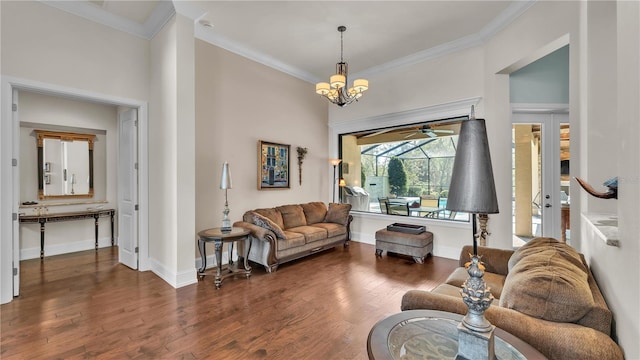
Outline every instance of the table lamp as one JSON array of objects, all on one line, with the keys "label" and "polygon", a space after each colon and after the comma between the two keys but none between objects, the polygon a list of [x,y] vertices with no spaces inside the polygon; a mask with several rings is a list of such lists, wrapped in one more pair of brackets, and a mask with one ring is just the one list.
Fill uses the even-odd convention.
[{"label": "table lamp", "polygon": [[230,220],[228,216],[230,210],[228,204],[227,190],[232,188],[232,181],[228,163],[224,162],[222,169],[222,172],[220,184],[220,189],[225,189],[225,202],[223,214],[224,214],[222,222],[221,232],[226,233],[231,232],[232,229]]},{"label": "table lamp", "polygon": [[494,299],[482,278],[484,274],[483,267],[477,252],[477,214],[499,213],[485,122],[485,119],[475,119],[473,106],[470,119],[461,123],[452,177],[446,208],[447,210],[471,213],[472,218],[473,240],[473,253],[467,271],[470,276],[463,285],[461,292],[463,299],[469,310],[458,327],[459,333],[459,342],[458,357],[470,359],[494,359],[494,346],[493,331],[495,327],[486,320],[484,313]]}]

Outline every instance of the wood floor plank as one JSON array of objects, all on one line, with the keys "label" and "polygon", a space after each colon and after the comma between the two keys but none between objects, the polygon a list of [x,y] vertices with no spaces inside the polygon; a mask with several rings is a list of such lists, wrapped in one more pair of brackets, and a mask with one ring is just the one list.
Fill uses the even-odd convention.
[{"label": "wood floor plank", "polygon": [[367,359],[366,341],[370,328],[380,320],[399,311],[402,294],[411,289],[429,290],[441,283],[457,265],[457,261],[429,256],[423,264],[415,264],[411,258],[385,255],[378,259],[372,245],[353,242],[349,248],[339,247],[280,266],[277,272],[269,274],[260,266],[253,264],[253,274],[249,279],[239,276],[225,279],[221,289],[215,289],[211,275],[193,285],[175,289],[152,273],[134,271],[118,263],[116,247],[48,257],[21,262],[21,296],[0,307],[0,359],[84,359],[88,358],[113,359]]}]

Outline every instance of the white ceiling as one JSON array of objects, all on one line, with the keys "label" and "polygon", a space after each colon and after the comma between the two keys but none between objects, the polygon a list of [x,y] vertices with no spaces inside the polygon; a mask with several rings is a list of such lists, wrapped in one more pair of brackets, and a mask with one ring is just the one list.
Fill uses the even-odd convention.
[{"label": "white ceiling", "polygon": [[[529,8],[535,0],[501,1],[472,0],[468,1],[206,1],[181,0],[172,2],[163,0],[130,1],[114,0],[96,1],[77,0],[73,1],[45,1],[47,4],[89,19],[148,39],[152,38],[174,13],[174,5],[181,14],[195,19],[195,37],[310,82],[327,81],[329,76],[335,72],[335,65],[340,59],[340,35],[336,27],[344,24],[348,29],[344,34],[344,59],[349,65],[350,78],[370,76],[375,73],[421,61],[480,44],[493,35]],[[213,26],[202,26],[206,21]]]}]

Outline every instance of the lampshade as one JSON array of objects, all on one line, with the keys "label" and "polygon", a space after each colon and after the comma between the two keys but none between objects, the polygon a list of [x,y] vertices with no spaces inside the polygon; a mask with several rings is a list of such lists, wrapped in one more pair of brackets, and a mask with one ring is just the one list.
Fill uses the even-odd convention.
[{"label": "lampshade", "polygon": [[446,208],[447,210],[481,214],[499,213],[488,141],[484,119],[476,119],[472,118],[462,122],[458,142]]},{"label": "lampshade", "polygon": [[344,178],[340,178],[338,182],[338,186],[340,187],[344,187],[346,186],[346,182]]},{"label": "lampshade", "polygon": [[360,93],[368,89],[368,80],[364,79],[356,79],[354,82],[354,84],[353,89]]},{"label": "lampshade", "polygon": [[228,163],[224,162],[222,169],[222,174],[220,184],[220,189],[231,189],[232,187],[232,181]]},{"label": "lampshade", "polygon": [[336,89],[344,87],[346,83],[346,79],[344,75],[339,74],[335,74],[330,77],[330,83],[332,88],[336,88]]},{"label": "lampshade", "polygon": [[330,91],[330,84],[325,82],[321,82],[317,84],[316,85],[316,93],[320,95],[327,95]]},{"label": "lampshade", "polygon": [[331,159],[329,160],[330,162],[333,166],[336,166],[343,160],[339,159]]}]

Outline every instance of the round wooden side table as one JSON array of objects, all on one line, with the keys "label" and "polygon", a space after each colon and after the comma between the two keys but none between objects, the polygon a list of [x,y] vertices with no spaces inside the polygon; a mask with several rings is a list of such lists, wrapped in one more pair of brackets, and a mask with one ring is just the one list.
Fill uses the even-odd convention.
[{"label": "round wooden side table", "polygon": [[[198,271],[198,280],[203,279],[206,274],[206,242],[212,242],[215,244],[216,267],[215,281],[214,281],[216,288],[220,288],[224,279],[237,274],[243,274],[248,279],[251,275],[251,268],[248,263],[248,257],[251,246],[250,231],[246,229],[238,227],[233,227],[230,232],[222,232],[220,228],[215,228],[203,230],[198,233],[198,246],[202,261],[202,265]],[[223,268],[222,263],[222,252],[224,243],[228,243],[230,247],[229,250],[229,264]],[[243,268],[239,264],[233,265],[232,254],[233,244],[238,241],[238,249],[239,263],[242,262]]]}]

